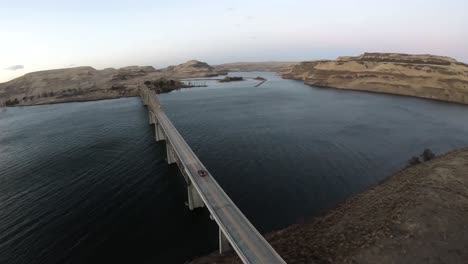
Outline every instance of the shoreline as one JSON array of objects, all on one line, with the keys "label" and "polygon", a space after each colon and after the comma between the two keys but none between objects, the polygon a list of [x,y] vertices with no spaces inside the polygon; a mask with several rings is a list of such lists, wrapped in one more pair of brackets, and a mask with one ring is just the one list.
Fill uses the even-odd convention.
[{"label": "shoreline", "polygon": [[85,99],[76,99],[64,101],[60,101],[48,102],[34,104],[22,105],[6,106],[9,107],[27,107],[31,106],[50,105],[58,104],[73,103],[87,102],[98,101],[109,100],[126,98],[137,97],[139,96],[135,95],[131,95],[133,96],[129,96],[111,97],[105,98]]},{"label": "shoreline", "polygon": [[[459,102],[455,101],[451,101],[437,98],[433,98],[421,96],[413,95],[408,95],[396,93],[380,91],[367,90],[363,90],[350,88],[343,88],[328,86],[323,86],[312,84],[310,84],[303,82],[306,85],[317,88],[324,89],[329,89],[340,90],[345,91],[360,92],[375,94],[380,94],[397,96],[402,97],[416,98],[421,99],[428,100],[436,102],[440,102],[454,104],[459,105],[468,106],[468,104],[466,103]],[[299,81],[303,81],[301,80],[295,79],[283,78],[286,79]]]},{"label": "shoreline", "polygon": [[138,97],[137,95],[134,95],[130,96],[110,97],[103,98],[83,99],[76,99],[63,101],[43,102],[38,103],[34,104],[22,104],[10,106],[6,106],[3,108],[7,108],[26,107],[34,106],[51,105],[57,104],[74,103],[86,102],[99,101],[107,100],[120,99],[125,98]]},{"label": "shoreline", "polygon": [[[396,96],[409,97],[434,101],[439,102],[450,103],[460,105],[468,105],[468,103],[460,102],[455,99],[451,100],[424,95],[404,94],[396,92],[388,91],[379,91],[365,88],[361,89],[340,87],[328,85],[324,85],[309,83],[305,80],[300,78],[296,78],[291,74],[277,74],[283,79],[298,81],[300,81],[304,84],[315,88],[330,89],[349,91],[360,92],[365,92],[375,94],[383,94]],[[30,104],[22,104],[3,106],[6,107],[30,106],[37,105],[41,105],[62,103],[73,102],[80,102],[93,101],[113,99],[122,98],[132,97],[137,95],[115,95],[117,96],[101,97],[88,99],[78,98],[68,100],[66,99],[62,101],[41,102]],[[180,81],[188,81],[192,80],[197,81],[203,80],[216,81],[223,80],[220,78],[216,78],[220,75],[218,75],[211,78],[203,77],[182,78]],[[264,80],[256,84],[254,87],[257,87],[263,84],[267,80]],[[252,77],[244,77],[245,80],[249,79],[256,80]],[[176,90],[190,88],[194,87],[182,87]]]},{"label": "shoreline", "polygon": [[[99,101],[104,100],[108,100],[124,98],[138,97],[138,95],[123,95],[121,96],[100,97],[92,98],[75,98],[68,100],[59,101],[41,102],[36,103],[32,104],[21,104],[4,106],[5,110],[6,108],[15,107],[25,107],[30,106],[47,105],[58,104],[69,103]],[[203,86],[191,86],[187,87],[182,87],[161,93],[168,93],[179,90],[184,89],[188,89],[200,87],[205,87]],[[212,80],[216,81],[222,79],[200,79],[195,78],[191,79],[183,79],[180,81],[197,80]],[[266,79],[260,82],[253,87],[257,87],[261,85],[267,81]],[[254,80],[256,78],[248,77],[247,77],[243,79],[250,79]]]},{"label": "shoreline", "polygon": [[[442,262],[461,263],[468,258],[468,237],[462,235],[468,231],[465,220],[468,216],[468,146],[444,153],[427,162],[401,169],[363,192],[353,195],[334,207],[315,217],[311,218],[300,224],[293,224],[283,229],[267,233],[265,237],[284,259],[289,263],[425,263],[437,260]],[[190,264],[227,263],[241,263],[236,255],[232,252],[225,255],[219,255],[215,252],[208,255],[192,260]],[[436,242],[444,241],[443,245]]]},{"label": "shoreline", "polygon": [[[77,99],[77,98],[69,100],[59,101],[45,102],[41,102],[33,104],[22,104],[9,106],[5,106],[4,108],[25,107],[33,106],[46,105],[61,104],[70,103],[89,102],[96,101],[109,100],[126,98],[139,97],[139,95],[126,95],[122,96],[109,97],[91,98],[85,98]],[[168,93],[179,90],[184,89],[190,89],[199,86],[195,86],[191,87],[183,87],[162,93]]]}]

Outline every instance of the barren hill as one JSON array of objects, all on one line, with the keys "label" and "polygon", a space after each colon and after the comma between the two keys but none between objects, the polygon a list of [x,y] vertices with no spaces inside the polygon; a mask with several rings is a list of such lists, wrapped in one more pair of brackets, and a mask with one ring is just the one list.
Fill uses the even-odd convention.
[{"label": "barren hill", "polygon": [[4,83],[0,83],[0,104],[7,102],[16,102],[15,105],[28,105],[76,101],[80,101],[104,99],[135,96],[137,91],[136,86],[146,81],[154,81],[161,78],[172,79],[213,76],[223,72],[216,70],[204,62],[194,61],[193,61],[159,70],[154,69],[152,66],[130,66],[118,69],[110,68],[101,70],[97,70],[91,67],[79,67],[33,72]]},{"label": "barren hill", "polygon": [[284,78],[304,80],[306,84],[317,86],[394,94],[412,96],[468,104],[468,65],[447,57],[428,55],[415,55],[391,53],[366,53],[355,57],[340,57],[336,60],[328,60],[303,62],[291,68],[289,72],[283,74]]},{"label": "barren hill", "polygon": [[192,77],[190,78],[199,77],[211,77],[221,75],[225,75],[227,72],[223,70],[217,69],[211,66],[206,63],[195,60],[190,60],[188,62],[174,66],[170,66],[161,70],[161,73],[166,76],[170,76],[173,78],[185,78]]}]

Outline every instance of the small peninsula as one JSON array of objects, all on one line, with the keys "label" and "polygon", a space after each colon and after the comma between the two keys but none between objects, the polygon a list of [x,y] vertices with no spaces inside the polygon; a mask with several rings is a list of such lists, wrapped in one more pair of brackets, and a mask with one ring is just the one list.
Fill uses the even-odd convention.
[{"label": "small peninsula", "polygon": [[243,77],[227,76],[226,77],[218,81],[221,82],[230,82],[243,81],[244,79]]},{"label": "small peninsula", "polygon": [[457,103],[468,104],[468,65],[448,57],[429,55],[414,55],[395,53],[367,53],[354,57],[340,57],[335,60],[306,61],[292,67],[282,74],[282,78],[301,80],[306,84],[314,86],[362,91],[393,94],[418,97]]}]

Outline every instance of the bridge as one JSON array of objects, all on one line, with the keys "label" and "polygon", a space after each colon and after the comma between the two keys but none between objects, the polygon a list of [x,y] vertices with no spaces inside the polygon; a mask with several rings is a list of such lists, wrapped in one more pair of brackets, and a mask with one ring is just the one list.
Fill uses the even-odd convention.
[{"label": "bridge", "polygon": [[190,210],[206,207],[210,213],[210,218],[216,222],[219,227],[219,250],[220,254],[224,253],[232,248],[244,263],[266,263],[271,264],[282,263],[286,263],[243,214],[219,185],[188,145],[171,122],[162,109],[155,91],[148,89],[143,83],[139,88],[140,93],[143,103],[147,106],[149,114],[149,123],[155,125],[155,135],[156,141],[166,141],[167,159],[169,164],[176,163],[185,179],[187,185],[188,199],[188,206]]}]

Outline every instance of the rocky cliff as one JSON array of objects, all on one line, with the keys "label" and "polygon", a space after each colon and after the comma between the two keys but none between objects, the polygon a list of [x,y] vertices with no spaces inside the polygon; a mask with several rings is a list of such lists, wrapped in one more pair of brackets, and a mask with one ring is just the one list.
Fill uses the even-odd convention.
[{"label": "rocky cliff", "polygon": [[[222,72],[216,70],[207,64],[199,61],[189,61],[189,62],[159,70],[154,69],[152,66],[130,66],[118,69],[110,68],[101,70],[97,70],[91,67],[80,67],[33,72],[25,75],[5,83],[0,83],[0,105],[5,104],[12,105],[29,105],[77,101],[81,101],[105,99],[133,96],[137,95],[137,85],[147,81],[163,83],[167,80],[184,78],[203,77],[212,76]],[[162,91],[166,92],[171,90],[171,86],[175,89],[182,86],[179,82],[176,85],[170,86],[165,85]]]},{"label": "rocky cliff", "polygon": [[283,78],[303,80],[307,84],[316,86],[365,91],[412,96],[468,104],[468,65],[447,57],[428,55],[414,55],[390,53],[367,53],[354,57],[340,57],[335,60],[327,60],[303,62],[293,67],[287,72],[283,74]]}]

